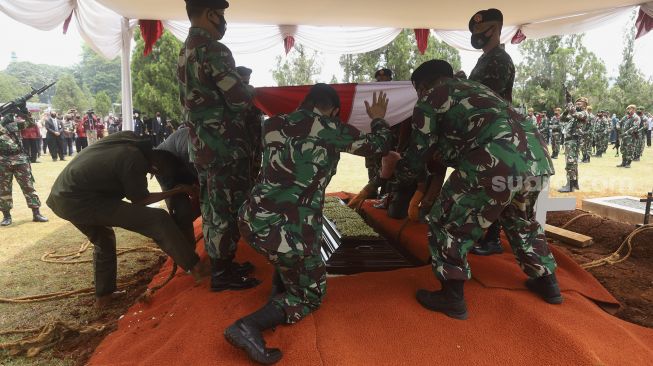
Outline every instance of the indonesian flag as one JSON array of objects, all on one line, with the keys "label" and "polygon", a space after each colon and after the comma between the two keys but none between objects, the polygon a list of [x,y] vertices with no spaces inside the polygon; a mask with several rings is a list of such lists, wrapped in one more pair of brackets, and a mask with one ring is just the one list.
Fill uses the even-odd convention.
[{"label": "indonesian flag", "polygon": [[[331,84],[340,97],[341,105],[340,117],[343,122],[351,124],[363,132],[370,132],[370,119],[366,112],[364,101],[372,102],[373,93],[382,91],[386,93],[389,100],[388,108],[385,119],[392,126],[401,122],[411,117],[417,100],[417,95],[411,83],[407,81],[397,82],[354,83],[344,84]],[[255,105],[270,117],[279,114],[287,114],[296,110],[312,86],[266,87],[256,88]]]}]

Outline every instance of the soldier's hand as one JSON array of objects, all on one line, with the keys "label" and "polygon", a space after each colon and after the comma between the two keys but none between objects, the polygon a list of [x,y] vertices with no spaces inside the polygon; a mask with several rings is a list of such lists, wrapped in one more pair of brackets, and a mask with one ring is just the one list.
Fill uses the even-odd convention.
[{"label": "soldier's hand", "polygon": [[385,93],[382,91],[380,91],[378,97],[376,92],[373,93],[373,98],[371,106],[368,101],[365,101],[366,110],[369,117],[373,119],[384,118],[386,114],[388,102],[389,102]]}]

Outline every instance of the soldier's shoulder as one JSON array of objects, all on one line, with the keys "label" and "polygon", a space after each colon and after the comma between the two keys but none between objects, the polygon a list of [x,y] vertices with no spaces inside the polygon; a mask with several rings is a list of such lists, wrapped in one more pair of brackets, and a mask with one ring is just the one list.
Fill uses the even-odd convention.
[{"label": "soldier's shoulder", "polygon": [[207,44],[206,49],[207,55],[213,57],[232,57],[232,53],[230,49],[225,45],[219,42],[211,42]]}]

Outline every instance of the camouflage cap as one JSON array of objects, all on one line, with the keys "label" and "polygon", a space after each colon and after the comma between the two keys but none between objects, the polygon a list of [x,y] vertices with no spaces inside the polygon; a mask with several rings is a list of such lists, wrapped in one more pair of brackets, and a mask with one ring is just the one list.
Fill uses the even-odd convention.
[{"label": "camouflage cap", "polygon": [[224,0],[185,0],[186,4],[190,6],[194,6],[199,7],[215,9],[226,9],[230,6],[229,5],[228,1]]},{"label": "camouflage cap", "polygon": [[530,112],[534,112],[534,109],[532,108],[528,108],[527,111]]},{"label": "camouflage cap", "polygon": [[590,111],[594,110],[592,109],[594,108],[590,105],[591,106],[587,106],[587,110]]},{"label": "camouflage cap", "polygon": [[641,106],[639,107],[637,107],[637,111],[639,112],[643,112],[645,108]]},{"label": "camouflage cap", "polygon": [[582,97],[578,98],[575,102],[577,103],[578,102],[582,102],[586,104],[586,106],[589,102],[588,98],[584,97]]},{"label": "camouflage cap", "polygon": [[494,21],[503,22],[503,15],[501,11],[492,7],[491,9],[483,10],[479,11],[472,16],[469,21],[468,26],[471,33],[475,25],[480,24],[487,22]]},{"label": "camouflage cap", "polygon": [[561,108],[557,107],[553,110],[556,112],[561,112]]},{"label": "camouflage cap", "polygon": [[630,104],[632,105],[628,105],[626,109],[635,109],[637,108],[636,105]]}]

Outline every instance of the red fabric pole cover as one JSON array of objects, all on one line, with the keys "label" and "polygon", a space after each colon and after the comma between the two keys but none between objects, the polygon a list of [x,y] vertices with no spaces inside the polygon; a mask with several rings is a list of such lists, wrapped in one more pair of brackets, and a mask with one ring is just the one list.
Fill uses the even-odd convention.
[{"label": "red fabric pole cover", "polygon": [[[274,116],[278,114],[287,114],[296,110],[305,97],[312,86],[306,85],[304,86],[266,87],[256,88],[255,105],[268,116]],[[356,84],[351,83],[349,84],[331,84],[338,94],[340,98],[341,107],[340,114],[340,119],[344,122],[348,122],[351,114],[352,106],[356,91]]]},{"label": "red fabric pole cover", "polygon": [[295,42],[295,40],[293,36],[286,36],[284,39],[284,46],[286,54],[287,55],[294,46]]},{"label": "red fabric pole cover", "polygon": [[139,23],[141,34],[145,43],[145,46],[143,54],[146,56],[151,52],[154,45],[157,41],[163,34],[163,26],[161,21],[157,20],[139,20]]},{"label": "red fabric pole cover", "polygon": [[74,9],[70,14],[65,20],[63,24],[63,33],[64,35],[67,34],[67,31],[73,15],[74,13]]},{"label": "red fabric pole cover", "polygon": [[425,52],[428,46],[428,39],[430,30],[428,29],[414,29],[416,39],[419,52],[423,55]]},{"label": "red fabric pole cover", "polygon": [[646,34],[653,29],[653,18],[647,14],[640,8],[639,12],[638,17],[635,24],[637,31],[635,39],[637,39]]},{"label": "red fabric pole cover", "polygon": [[525,40],[526,40],[527,37],[525,36],[521,30],[520,28],[513,37],[511,41],[512,44],[519,44]]}]

